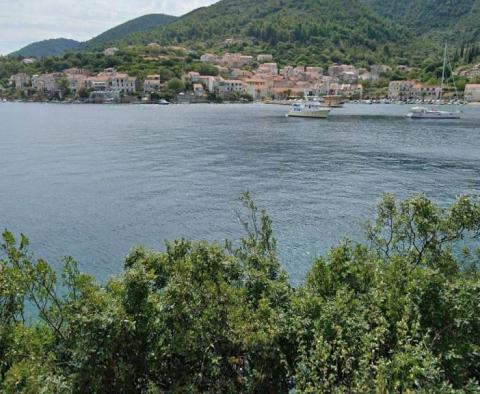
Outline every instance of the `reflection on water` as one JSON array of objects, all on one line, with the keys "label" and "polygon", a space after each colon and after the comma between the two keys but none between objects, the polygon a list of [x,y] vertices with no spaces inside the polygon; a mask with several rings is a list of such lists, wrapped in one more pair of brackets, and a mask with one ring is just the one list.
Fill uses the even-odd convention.
[{"label": "reflection on water", "polygon": [[358,224],[371,217],[375,204],[383,192],[394,192],[401,198],[421,191],[441,204],[449,203],[458,193],[480,193],[480,109],[465,108],[464,120],[456,121],[411,121],[403,117],[410,107],[390,105],[377,106],[353,105],[334,110],[329,120],[285,119],[286,107],[262,105],[128,106],[91,106],[32,104],[0,104],[0,226],[28,234],[37,253],[54,260],[68,254],[80,260],[82,268],[102,280],[121,270],[123,257],[134,244],[161,248],[164,240],[179,237],[214,240],[237,239],[242,231],[235,215],[240,192],[250,190],[258,204],[268,210],[274,221],[282,261],[295,283],[302,278],[315,256],[325,253],[331,245],[346,236],[360,237]]}]

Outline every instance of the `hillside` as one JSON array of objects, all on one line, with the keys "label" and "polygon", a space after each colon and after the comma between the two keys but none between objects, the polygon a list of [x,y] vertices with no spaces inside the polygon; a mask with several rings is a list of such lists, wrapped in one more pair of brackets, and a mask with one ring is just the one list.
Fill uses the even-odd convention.
[{"label": "hillside", "polygon": [[168,24],[177,19],[178,17],[161,14],[150,14],[131,20],[113,28],[85,42],[81,43],[77,41],[61,38],[42,41],[33,43],[11,54],[11,56],[34,57],[42,57],[62,55],[67,52],[82,51],[99,51],[110,45],[123,39],[130,34],[144,32]]},{"label": "hillside", "polygon": [[[399,58],[414,37],[405,29],[379,15],[359,0],[267,0],[259,2],[255,0],[223,0],[211,6],[198,9],[170,24],[147,32],[132,34],[120,43],[124,45],[135,44],[145,44],[152,41],[168,44],[176,43],[208,50],[247,50],[251,52],[266,50],[271,51],[282,62],[326,64],[331,61],[340,61],[360,63],[369,63],[381,61],[390,61],[392,57]],[[224,44],[226,39],[233,39],[234,45],[226,48]]]},{"label": "hillside", "polygon": [[21,49],[11,54],[11,56],[34,57],[38,57],[57,56],[76,49],[80,43],[74,40],[62,38],[56,39],[51,39],[33,43],[28,45]]},{"label": "hillside", "polygon": [[479,16],[480,8],[480,0],[362,0],[363,3],[369,6],[381,15],[402,24],[416,33],[421,34],[427,34],[436,33],[441,40],[447,38],[457,41],[478,39],[480,30]]},{"label": "hillside", "polygon": [[454,27],[452,35],[453,37],[457,37],[463,42],[469,42],[480,41],[480,0],[477,0],[472,7],[470,12],[460,19]]},{"label": "hillside", "polygon": [[178,17],[162,14],[150,14],[126,22],[107,31],[80,45],[80,50],[100,50],[124,38],[130,34],[144,32],[170,23],[176,20]]}]

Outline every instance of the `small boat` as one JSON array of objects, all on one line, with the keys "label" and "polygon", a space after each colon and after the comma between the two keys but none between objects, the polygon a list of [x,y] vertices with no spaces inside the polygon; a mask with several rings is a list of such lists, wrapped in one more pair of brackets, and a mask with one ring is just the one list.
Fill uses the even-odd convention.
[{"label": "small boat", "polygon": [[413,107],[411,112],[406,115],[408,118],[415,119],[460,119],[461,115],[460,112],[441,111],[434,109],[422,107]]},{"label": "small boat", "polygon": [[317,100],[313,98],[310,98],[300,103],[295,103],[291,106],[290,110],[287,114],[287,117],[292,117],[315,118],[327,118],[330,112],[330,108],[328,108],[323,105]]},{"label": "small boat", "polygon": [[324,104],[328,107],[335,108],[342,108],[345,102],[345,98],[340,95],[337,94],[333,95],[327,95],[323,97]]},{"label": "small boat", "polygon": [[161,105],[167,105],[171,104],[167,101],[163,99],[161,100],[160,100],[158,104]]},{"label": "small boat", "polygon": [[[458,111],[454,112],[448,111],[441,111],[436,109],[421,107],[413,107],[410,113],[406,115],[408,118],[415,119],[461,119],[461,113]],[[442,75],[441,90],[438,99],[430,103],[440,105],[444,104],[443,95],[445,87],[445,83],[447,74],[446,72],[447,64],[450,66],[450,70],[452,74],[453,84],[455,90],[456,96],[454,101],[458,101],[458,93],[453,74],[453,70],[448,54],[448,48],[445,44]]]}]

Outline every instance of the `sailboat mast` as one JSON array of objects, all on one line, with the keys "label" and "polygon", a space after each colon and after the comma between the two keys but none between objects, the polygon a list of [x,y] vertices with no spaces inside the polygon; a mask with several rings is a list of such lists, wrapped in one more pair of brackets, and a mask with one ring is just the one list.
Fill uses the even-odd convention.
[{"label": "sailboat mast", "polygon": [[442,72],[442,77],[441,88],[440,99],[442,99],[443,95],[445,79],[446,79],[446,74],[447,56],[447,44],[445,44],[444,55],[443,67]]}]

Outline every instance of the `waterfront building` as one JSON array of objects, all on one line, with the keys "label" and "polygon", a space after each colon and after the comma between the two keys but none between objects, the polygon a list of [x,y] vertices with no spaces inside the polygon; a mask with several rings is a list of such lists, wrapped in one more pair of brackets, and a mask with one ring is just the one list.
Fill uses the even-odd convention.
[{"label": "waterfront building", "polygon": [[480,84],[467,84],[465,87],[465,101],[470,102],[480,102]]},{"label": "waterfront building", "polygon": [[437,100],[441,98],[442,90],[441,86],[436,86],[419,83],[415,81],[409,80],[404,81],[391,81],[389,85],[388,94],[388,98],[395,100],[410,100],[414,99],[429,100]]},{"label": "waterfront building", "polygon": [[109,68],[104,70],[104,72],[98,74],[97,76],[99,83],[105,79],[105,91],[116,91],[123,94],[128,94],[135,93],[137,89],[137,78],[131,77],[125,73],[121,73],[117,72],[114,68]]},{"label": "waterfront building", "polygon": [[441,98],[442,94],[442,89],[440,86],[436,86],[428,85],[420,83],[416,83],[413,87],[413,96],[415,99],[430,100],[437,100]]},{"label": "waterfront building", "polygon": [[92,76],[87,78],[86,81],[86,86],[90,89],[94,90],[95,91],[107,91],[109,86],[108,81],[109,83],[109,77],[108,77],[104,75],[98,75],[96,76]]},{"label": "waterfront building", "polygon": [[257,77],[253,77],[255,78],[250,78],[245,80],[245,90],[247,94],[248,94],[255,100],[263,99],[267,97],[271,96],[272,93],[270,83],[265,79]]},{"label": "waterfront building", "polygon": [[23,90],[29,86],[31,82],[31,78],[28,74],[24,73],[18,73],[11,76],[9,81],[10,85],[14,87],[15,89],[19,91]]},{"label": "waterfront building", "polygon": [[89,78],[85,75],[81,74],[66,74],[65,78],[66,78],[69,84],[69,88],[74,96],[78,94],[81,89],[86,88],[87,84],[87,79]]},{"label": "waterfront building", "polygon": [[194,83],[193,85],[193,89],[194,95],[198,97],[200,96],[204,96],[205,94],[205,90],[202,84],[198,83]]},{"label": "waterfront building", "polygon": [[221,83],[225,88],[225,92],[228,93],[243,93],[245,92],[245,88],[244,83],[240,80],[225,80]]},{"label": "waterfront building", "polygon": [[50,74],[34,75],[32,78],[32,88],[42,93],[52,96],[59,92],[60,90],[59,82],[60,78],[64,77],[64,73],[48,73]]},{"label": "waterfront building", "polygon": [[218,82],[222,80],[224,80],[223,79],[219,77],[207,76],[199,76],[198,81],[198,82],[202,84],[207,91],[213,93]]},{"label": "waterfront building", "polygon": [[147,93],[151,93],[160,91],[161,85],[161,79],[160,75],[148,75],[143,84],[144,92]]},{"label": "waterfront building", "polygon": [[416,83],[413,81],[407,80],[405,81],[392,81],[389,83],[388,94],[388,98],[395,100],[405,100],[413,98],[413,87]]}]

